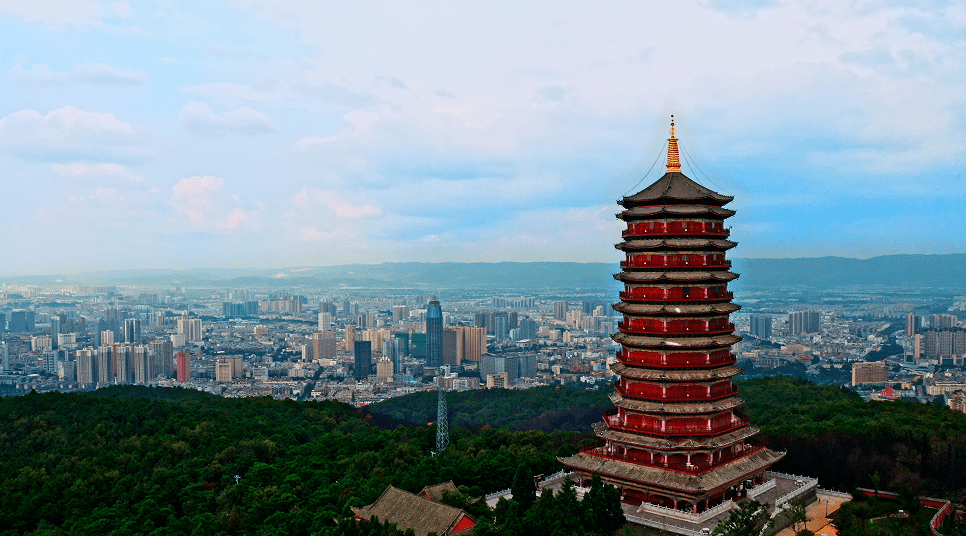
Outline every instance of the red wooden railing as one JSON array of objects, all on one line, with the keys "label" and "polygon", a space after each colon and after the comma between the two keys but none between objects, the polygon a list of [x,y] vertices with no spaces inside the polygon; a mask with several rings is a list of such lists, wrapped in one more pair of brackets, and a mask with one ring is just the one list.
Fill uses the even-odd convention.
[{"label": "red wooden railing", "polygon": [[748,425],[749,421],[746,417],[736,414],[733,419],[729,413],[719,417],[713,418],[709,424],[707,419],[683,418],[676,418],[665,421],[650,417],[635,415],[631,415],[626,423],[619,415],[604,415],[604,421],[611,428],[632,433],[643,433],[652,435],[671,436],[702,435],[719,435]]},{"label": "red wooden railing", "polygon": [[705,335],[727,333],[733,332],[735,328],[734,324],[730,323],[727,318],[717,319],[706,321],[687,319],[668,321],[646,318],[618,321],[618,329],[623,332],[628,333],[663,335]]},{"label": "red wooden railing", "polygon": [[681,352],[664,354],[659,352],[630,350],[626,348],[618,350],[616,356],[618,360],[625,364],[647,366],[676,368],[716,366],[731,364],[737,361],[728,348],[707,352]]},{"label": "red wooden railing", "polygon": [[677,385],[665,388],[652,384],[640,382],[629,381],[625,378],[621,378],[615,385],[615,389],[623,396],[658,401],[710,401],[733,396],[738,394],[737,388],[729,381],[723,382],[709,386],[691,384]]},{"label": "red wooden railing", "polygon": [[730,229],[724,227],[722,222],[703,222],[689,221],[687,222],[647,222],[628,225],[627,229],[622,233],[622,237],[649,237],[673,235],[680,236],[705,236],[726,237],[730,235]]},{"label": "red wooden railing", "polygon": [[620,300],[670,301],[708,301],[713,300],[717,301],[733,299],[733,293],[728,291],[725,286],[717,286],[713,287],[675,287],[671,288],[649,287],[639,287],[629,288],[619,294]]},{"label": "red wooden railing", "polygon": [[716,254],[702,255],[698,254],[662,255],[652,254],[650,255],[640,255],[628,256],[626,260],[620,263],[621,269],[634,268],[731,268],[731,262],[726,260],[724,254]]}]

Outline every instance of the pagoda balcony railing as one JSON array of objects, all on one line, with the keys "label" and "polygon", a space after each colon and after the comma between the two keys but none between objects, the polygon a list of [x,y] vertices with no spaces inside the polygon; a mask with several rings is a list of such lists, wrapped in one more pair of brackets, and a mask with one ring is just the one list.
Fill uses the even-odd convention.
[{"label": "pagoda balcony railing", "polygon": [[687,288],[683,287],[676,287],[667,289],[654,287],[637,287],[628,289],[619,293],[620,300],[665,301],[680,302],[715,301],[730,300],[734,297],[732,292],[721,290],[715,287],[708,288],[694,287]]},{"label": "pagoda balcony railing", "polygon": [[690,259],[677,258],[673,258],[657,255],[651,255],[651,259],[648,259],[644,256],[639,255],[630,257],[626,261],[621,261],[620,265],[621,269],[648,268],[654,269],[665,268],[690,268],[713,269],[730,269],[732,265],[731,262],[722,258],[710,258],[700,255],[690,255]]},{"label": "pagoda balcony railing", "polygon": [[663,436],[712,435],[719,435],[733,431],[749,425],[750,421],[746,417],[738,416],[725,422],[708,424],[706,420],[695,420],[691,422],[654,422],[626,423],[621,420],[619,415],[604,415],[604,421],[609,428],[634,434],[643,434]]},{"label": "pagoda balcony railing", "polygon": [[681,325],[681,321],[676,321],[672,323],[667,323],[660,321],[645,319],[647,322],[635,321],[626,322],[622,321],[618,322],[618,329],[622,332],[636,334],[653,335],[659,337],[665,335],[709,335],[730,333],[735,330],[735,324],[728,322],[727,324],[690,321],[685,325]]},{"label": "pagoda balcony railing", "polygon": [[660,453],[653,456],[645,450],[630,449],[623,451],[618,447],[602,446],[583,450],[583,452],[596,456],[643,465],[696,475],[700,475],[717,467],[748,456],[766,449],[766,445],[744,445],[742,449],[736,451],[728,450],[721,452],[721,455],[710,456],[703,454],[699,456],[692,456],[689,463],[685,455],[679,454],[672,455],[670,460],[665,461]]},{"label": "pagoda balcony railing", "polygon": [[616,357],[620,362],[629,365],[675,368],[703,367],[727,365],[735,363],[736,359],[727,349],[713,352],[684,352],[672,354],[662,354],[654,352],[633,351],[625,348],[617,351]]},{"label": "pagoda balcony railing", "polygon": [[710,390],[707,386],[694,385],[663,388],[657,385],[644,383],[633,383],[626,385],[622,385],[622,381],[617,381],[614,389],[622,396],[660,402],[668,401],[675,402],[699,402],[712,401],[737,395],[739,390],[731,383],[711,386]]},{"label": "pagoda balcony railing", "polygon": [[730,236],[730,228],[725,228],[723,224],[714,222],[672,222],[668,223],[658,222],[647,222],[628,225],[627,229],[622,232],[622,237],[650,237],[670,235],[675,236],[708,236],[725,237]]}]

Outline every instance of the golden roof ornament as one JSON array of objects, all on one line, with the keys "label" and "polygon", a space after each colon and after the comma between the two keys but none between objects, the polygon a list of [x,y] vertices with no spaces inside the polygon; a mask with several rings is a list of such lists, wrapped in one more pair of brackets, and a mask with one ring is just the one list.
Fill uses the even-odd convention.
[{"label": "golden roof ornament", "polygon": [[677,140],[675,136],[676,132],[673,113],[671,117],[670,138],[668,140],[667,165],[667,172],[681,172],[680,162],[680,158]]}]

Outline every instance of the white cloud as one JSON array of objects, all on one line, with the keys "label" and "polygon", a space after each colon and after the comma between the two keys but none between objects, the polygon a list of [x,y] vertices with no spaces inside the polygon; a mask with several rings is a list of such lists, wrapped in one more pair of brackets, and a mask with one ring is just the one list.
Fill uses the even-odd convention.
[{"label": "white cloud", "polygon": [[47,85],[73,83],[96,85],[142,85],[146,79],[146,71],[124,70],[98,63],[89,63],[77,66],[72,72],[60,72],[52,71],[47,64],[39,63],[27,69],[18,64],[14,66],[11,72],[11,79],[16,82],[38,85]]},{"label": "white cloud", "polygon": [[265,115],[248,107],[244,107],[228,112],[223,116],[216,115],[206,103],[192,101],[183,107],[179,115],[179,121],[184,128],[196,134],[206,136],[222,136],[227,133],[232,132],[253,135],[274,131],[275,127]]},{"label": "white cloud", "polygon": [[345,199],[339,192],[305,187],[293,199],[294,204],[301,209],[307,209],[321,207],[327,212],[339,218],[347,218],[351,219],[382,215],[381,208],[369,203],[358,205],[354,205]]},{"label": "white cloud", "polygon": [[113,114],[98,112],[87,112],[68,105],[43,115],[36,111],[27,109],[12,113],[0,119],[0,151],[26,158],[50,161],[79,160],[118,160],[143,158],[149,149],[146,145],[150,135],[143,129],[117,119]]},{"label": "white cloud", "polygon": [[224,192],[225,182],[223,178],[212,176],[194,176],[181,179],[172,189],[171,204],[180,214],[187,218],[190,227],[199,230],[228,232],[252,225],[253,213],[237,206],[240,200],[237,196],[230,196]]},{"label": "white cloud", "polygon": [[51,169],[58,175],[70,179],[84,181],[95,180],[102,181],[107,180],[122,183],[144,183],[144,177],[130,172],[125,165],[112,163],[92,164],[79,163],[78,162],[66,164],[52,164]]},{"label": "white cloud", "polygon": [[245,85],[234,83],[205,83],[183,87],[179,90],[186,93],[205,96],[215,98],[221,100],[235,100],[265,102],[281,97],[285,93],[283,88],[274,88],[271,90],[265,90],[253,88]]},{"label": "white cloud", "polygon": [[119,30],[137,31],[137,28],[119,28],[108,25],[104,21],[111,18],[131,19],[134,15],[133,9],[126,1],[116,1],[105,7],[104,3],[94,0],[0,0],[0,13],[6,13],[30,22],[41,23],[53,30],[64,30],[69,27],[90,28],[99,28],[110,32]]}]

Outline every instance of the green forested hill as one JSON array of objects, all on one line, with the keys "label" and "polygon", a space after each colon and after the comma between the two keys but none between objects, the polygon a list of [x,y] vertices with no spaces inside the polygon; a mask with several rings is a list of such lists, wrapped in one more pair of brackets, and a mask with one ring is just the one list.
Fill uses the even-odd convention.
[{"label": "green forested hill", "polygon": [[780,376],[738,382],[740,395],[746,400],[745,408],[754,424],[762,430],[761,438],[772,448],[788,452],[777,468],[788,472],[818,477],[822,486],[850,489],[856,486],[873,487],[873,475],[879,474],[881,489],[898,490],[905,485],[915,491],[962,498],[966,488],[966,414],[955,412],[946,407],[912,402],[865,402],[853,392],[833,386],[817,386],[806,381]]},{"label": "green forested hill", "polygon": [[[612,405],[608,398],[609,389],[588,390],[581,388],[543,386],[525,390],[477,390],[447,393],[450,426],[478,428],[486,426],[527,430],[540,430],[549,431],[560,430],[589,432],[589,424],[600,420],[603,410]],[[366,408],[373,414],[409,424],[418,424],[435,421],[437,416],[437,392],[417,393],[387,400]]]},{"label": "green forested hill", "polygon": [[[942,495],[957,495],[966,492],[966,415],[939,406],[905,402],[865,402],[854,392],[834,386],[820,386],[784,375],[736,382],[752,423],[761,430],[760,437],[772,448],[788,452],[775,469],[791,473],[818,477],[822,486],[850,490],[857,486],[873,487],[872,476],[878,471],[883,489],[897,489],[904,485],[919,491]],[[602,411],[611,405],[607,398],[608,388],[595,391],[567,388],[543,387],[524,391],[490,390],[448,394],[450,421],[456,425],[477,427],[486,425],[519,429],[551,430],[562,423],[572,430],[589,432],[591,424],[600,420]],[[436,393],[417,393],[371,406],[369,411],[404,422],[419,423],[435,420]]]},{"label": "green forested hill", "polygon": [[414,492],[426,485],[452,479],[481,493],[509,487],[515,470],[522,463],[531,474],[557,471],[556,456],[576,452],[577,435],[488,429],[475,432],[452,430],[451,448],[435,458],[428,453],[435,444],[435,427],[415,426],[384,430],[373,426],[355,409],[340,403],[278,401],[267,398],[243,399],[212,398],[162,389],[127,387],[98,395],[48,393],[1,399],[0,409],[0,534],[326,534],[335,533],[333,519],[348,514],[347,506],[370,504],[390,483]]},{"label": "green forested hill", "polygon": [[[523,465],[523,474],[550,473],[560,469],[555,457],[572,453],[588,438],[589,426],[581,433],[512,430],[507,427],[544,427],[566,414],[596,421],[606,404],[606,391],[543,388],[525,391],[480,391],[450,394],[451,446],[440,456],[430,456],[434,441],[435,393],[403,397],[385,405],[397,413],[390,419],[378,404],[364,412],[339,403],[214,398],[197,392],[126,386],[86,394],[45,393],[0,400],[0,535],[27,534],[342,534],[332,520],[348,514],[347,506],[369,504],[390,484],[412,491],[450,479],[479,493],[510,487],[516,469]],[[846,390],[784,377],[740,381],[739,389],[751,419],[771,447],[788,453],[775,469],[818,477],[823,487],[873,486],[873,475],[878,474],[881,488],[957,497],[966,488],[966,416],[942,407],[912,403],[868,403]],[[418,425],[384,425],[393,419],[413,420]]]}]

